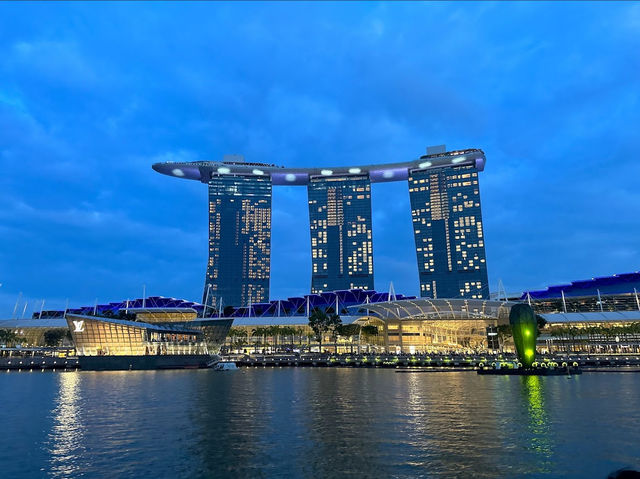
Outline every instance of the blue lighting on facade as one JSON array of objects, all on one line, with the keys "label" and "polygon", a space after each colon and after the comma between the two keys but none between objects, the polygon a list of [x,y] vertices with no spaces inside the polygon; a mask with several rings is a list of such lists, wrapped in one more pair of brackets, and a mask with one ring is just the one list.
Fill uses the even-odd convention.
[{"label": "blue lighting on facade", "polygon": [[606,277],[599,277],[586,280],[582,280],[574,281],[569,284],[551,286],[544,290],[536,290],[524,292],[521,299],[525,301],[529,297],[532,299],[552,299],[559,298],[564,294],[565,297],[595,296],[599,293],[603,295],[616,294],[634,293],[634,289],[640,293],[640,272],[633,272],[614,275]]},{"label": "blue lighting on facade", "polygon": [[[349,314],[347,308],[367,303],[379,303],[388,301],[392,299],[398,300],[415,299],[415,297],[398,294],[391,295],[387,292],[379,292],[372,290],[355,289],[351,290],[333,291],[288,298],[283,300],[275,300],[234,308],[228,317],[240,318],[259,317],[305,317],[316,308],[324,311],[335,312],[337,305],[339,314]],[[151,296],[144,299],[140,298],[132,300],[68,309],[66,314],[93,316],[95,308],[96,315],[117,318],[120,312],[143,309],[174,309],[178,310],[193,309],[202,317],[206,307],[202,304],[179,299],[156,296]],[[66,312],[62,310],[42,311],[42,319],[63,318]],[[207,307],[204,316],[209,317],[226,317],[219,310],[212,307]],[[40,313],[34,313],[34,317],[38,317]]]}]

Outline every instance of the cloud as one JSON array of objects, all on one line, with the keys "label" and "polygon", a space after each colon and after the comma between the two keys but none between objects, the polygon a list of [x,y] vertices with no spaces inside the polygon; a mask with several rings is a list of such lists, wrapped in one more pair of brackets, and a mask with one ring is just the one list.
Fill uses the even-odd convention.
[{"label": "cloud", "polygon": [[[152,291],[194,299],[200,295],[206,260],[207,187],[199,183],[162,176],[150,169],[153,162],[219,159],[226,153],[244,154],[247,160],[295,166],[361,164],[407,160],[422,154],[427,145],[446,143],[451,148],[480,147],[487,153],[487,166],[480,178],[491,285],[501,277],[509,289],[541,287],[549,283],[638,269],[640,254],[634,240],[640,232],[635,217],[640,204],[637,188],[639,139],[633,126],[639,124],[640,48],[638,4],[544,4],[517,2],[509,4],[365,4],[122,4],[7,4],[0,20],[0,171],[0,292],[14,299],[19,291],[30,297],[64,298],[91,303],[95,297],[134,296],[145,282]],[[373,193],[376,285],[384,288],[392,279],[398,292],[417,293],[415,255],[406,183],[375,185]],[[304,294],[309,285],[307,205],[305,189],[274,189],[272,297]]]},{"label": "cloud", "polygon": [[10,55],[5,64],[20,75],[29,74],[36,76],[42,81],[47,82],[48,86],[62,86],[77,89],[88,89],[103,80],[85,58],[77,43],[66,41],[42,40],[34,40],[32,41],[17,41],[12,46]]}]

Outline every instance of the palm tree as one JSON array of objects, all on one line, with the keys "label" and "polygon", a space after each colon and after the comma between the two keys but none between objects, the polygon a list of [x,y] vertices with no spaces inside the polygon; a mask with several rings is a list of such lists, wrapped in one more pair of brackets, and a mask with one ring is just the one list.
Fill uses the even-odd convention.
[{"label": "palm tree", "polygon": [[328,313],[318,308],[315,308],[309,317],[309,325],[314,332],[319,342],[320,348],[320,352],[322,352],[322,336],[327,332],[331,332],[333,337],[335,338],[335,330],[341,323],[340,317],[334,313]]},{"label": "palm tree", "polygon": [[300,347],[302,347],[304,339],[305,338],[306,338],[308,343],[310,341],[308,337],[308,331],[306,327],[300,326],[297,329],[298,338]]},{"label": "palm tree", "polygon": [[290,338],[288,343],[285,342],[285,346],[289,347],[289,349],[293,349],[294,345],[294,337],[297,329],[291,326],[283,326],[282,328],[281,326],[282,333],[286,342],[286,338]]},{"label": "palm tree", "polygon": [[232,348],[236,348],[240,347],[245,344],[248,334],[246,330],[241,328],[231,328],[228,334],[230,341],[230,345]]},{"label": "palm tree", "polygon": [[274,339],[274,349],[277,350],[278,346],[278,341],[279,337],[282,332],[281,327],[278,325],[273,325],[266,328],[269,336],[273,337]]},{"label": "palm tree", "polygon": [[257,353],[257,349],[259,341],[259,338],[264,336],[264,332],[265,328],[261,327],[257,327],[253,329],[251,333],[254,338],[255,336],[254,345],[254,353]]},{"label": "palm tree", "polygon": [[314,332],[305,330],[304,334],[304,338],[305,336],[307,340],[307,348],[308,352],[311,352],[311,342],[316,339],[316,336]]},{"label": "palm tree", "polygon": [[15,332],[11,330],[7,329],[0,329],[0,343],[14,346],[25,341],[25,338],[21,337]]},{"label": "palm tree", "polygon": [[336,332],[337,332],[339,336],[345,337],[349,338],[351,350],[351,354],[353,354],[353,336],[358,335],[360,331],[360,325],[356,324],[350,324],[346,325],[341,325],[336,328]]},{"label": "palm tree", "polygon": [[500,348],[501,352],[502,352],[504,346],[504,342],[505,342],[507,338],[512,336],[512,333],[511,326],[507,324],[501,324],[503,325],[498,325],[496,329],[498,336]]}]

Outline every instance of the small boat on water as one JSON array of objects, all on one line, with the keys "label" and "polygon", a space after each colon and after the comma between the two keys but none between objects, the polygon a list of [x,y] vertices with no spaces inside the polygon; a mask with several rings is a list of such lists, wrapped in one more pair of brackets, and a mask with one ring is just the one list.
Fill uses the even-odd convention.
[{"label": "small boat on water", "polygon": [[237,363],[233,362],[219,361],[213,365],[212,369],[216,371],[232,371],[237,370],[239,369],[236,364]]}]

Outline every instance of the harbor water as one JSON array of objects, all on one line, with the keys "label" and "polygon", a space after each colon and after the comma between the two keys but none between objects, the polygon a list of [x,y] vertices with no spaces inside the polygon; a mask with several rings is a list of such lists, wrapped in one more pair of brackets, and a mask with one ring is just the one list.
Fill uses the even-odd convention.
[{"label": "harbor water", "polygon": [[207,370],[118,372],[12,372],[0,374],[0,462],[3,478],[71,477],[238,478],[392,477],[403,478],[502,477],[547,477],[604,478],[612,471],[626,466],[640,470],[640,373],[588,373],[572,377],[488,377],[469,372],[445,372],[422,374],[399,374],[391,369],[312,368],[251,368],[225,372]]}]

